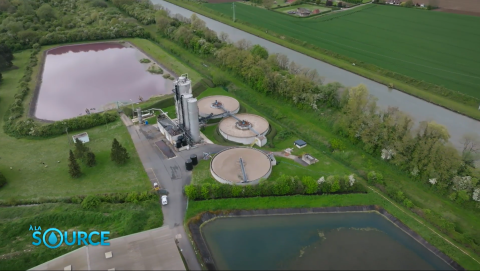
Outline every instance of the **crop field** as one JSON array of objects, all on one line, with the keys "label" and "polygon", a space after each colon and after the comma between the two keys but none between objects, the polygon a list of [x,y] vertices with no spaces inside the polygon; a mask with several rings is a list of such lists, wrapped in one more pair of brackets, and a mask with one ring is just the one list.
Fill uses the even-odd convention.
[{"label": "crop field", "polygon": [[[333,13],[309,19],[290,17],[270,11],[246,5],[236,5],[236,19],[262,28],[271,30],[281,35],[285,35],[352,58],[381,67],[388,70],[464,93],[480,99],[480,45],[479,17],[379,5],[368,5],[350,10]],[[231,4],[204,4],[209,8],[232,17]]]}]

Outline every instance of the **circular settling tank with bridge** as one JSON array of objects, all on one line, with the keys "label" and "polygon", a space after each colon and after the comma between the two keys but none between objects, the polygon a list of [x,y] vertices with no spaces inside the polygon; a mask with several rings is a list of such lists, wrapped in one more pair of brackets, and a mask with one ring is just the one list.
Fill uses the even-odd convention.
[{"label": "circular settling tank with bridge", "polygon": [[215,96],[210,96],[203,98],[198,101],[199,115],[202,117],[206,117],[213,113],[212,119],[216,118],[220,118],[224,116],[225,111],[221,107],[228,111],[235,114],[239,111],[240,107],[239,102],[235,99],[231,97],[219,95],[213,95]]},{"label": "circular settling tank with bridge", "polygon": [[219,131],[222,136],[227,140],[239,143],[246,144],[250,144],[254,143],[258,132],[258,135],[266,135],[269,130],[269,125],[268,121],[264,118],[260,116],[252,114],[243,113],[241,114],[236,114],[235,117],[229,117],[222,120],[219,124]]},{"label": "circular settling tank with bridge", "polygon": [[[270,176],[272,169],[271,161],[267,154],[258,149],[243,147],[233,147],[235,148],[230,148],[217,153],[211,161],[210,166],[210,170],[213,177],[218,181],[222,183],[243,185],[248,184],[257,184],[260,179],[264,179]],[[247,182],[245,182],[245,177],[246,177]],[[243,171],[242,168],[242,162],[243,164]]]}]

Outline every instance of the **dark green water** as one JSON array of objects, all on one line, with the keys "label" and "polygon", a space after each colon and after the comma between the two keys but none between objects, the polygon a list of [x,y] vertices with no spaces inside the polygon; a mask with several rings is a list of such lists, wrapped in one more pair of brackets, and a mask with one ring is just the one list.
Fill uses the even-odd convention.
[{"label": "dark green water", "polygon": [[352,270],[453,270],[453,268],[388,220],[378,213],[335,213],[226,218],[219,218],[206,224],[202,228],[202,233],[219,270],[317,270],[321,269]]}]

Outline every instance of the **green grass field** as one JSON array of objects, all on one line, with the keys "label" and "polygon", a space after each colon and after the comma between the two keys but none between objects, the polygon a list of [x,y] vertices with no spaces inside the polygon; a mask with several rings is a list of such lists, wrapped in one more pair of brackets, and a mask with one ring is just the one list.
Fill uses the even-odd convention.
[{"label": "green grass field", "polygon": [[[421,80],[446,87],[475,97],[480,98],[480,92],[477,87],[480,83],[480,38],[477,26],[480,22],[480,17],[469,16],[378,5],[371,5],[307,20],[299,18],[284,16],[278,13],[245,5],[238,5],[236,9],[236,18],[242,21],[262,27],[283,35],[292,37],[334,52],[402,74]],[[205,4],[206,7],[232,17],[231,4]]]},{"label": "green grass field", "polygon": [[44,230],[53,227],[60,230],[101,231],[110,231],[109,237],[113,238],[159,227],[163,225],[163,216],[157,200],[151,200],[138,203],[129,203],[117,204],[103,203],[95,210],[85,210],[78,204],[70,204],[60,203],[29,206],[0,208],[0,231],[2,238],[0,238],[0,270],[25,270],[74,250],[80,246],[62,246],[56,249],[50,249],[44,246],[33,246],[32,232],[28,230],[30,225],[39,226]]}]

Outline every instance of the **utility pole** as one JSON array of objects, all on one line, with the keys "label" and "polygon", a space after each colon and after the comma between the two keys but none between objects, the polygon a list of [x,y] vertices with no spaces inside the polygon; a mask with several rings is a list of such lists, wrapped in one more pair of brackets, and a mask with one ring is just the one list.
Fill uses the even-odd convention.
[{"label": "utility pole", "polygon": [[66,126],[66,122],[63,122],[64,126],[65,124],[65,129],[67,136],[67,142],[69,146],[70,144],[68,132],[68,126]]},{"label": "utility pole", "polygon": [[233,22],[237,21],[236,20],[235,15],[235,2],[232,2],[233,14]]}]

